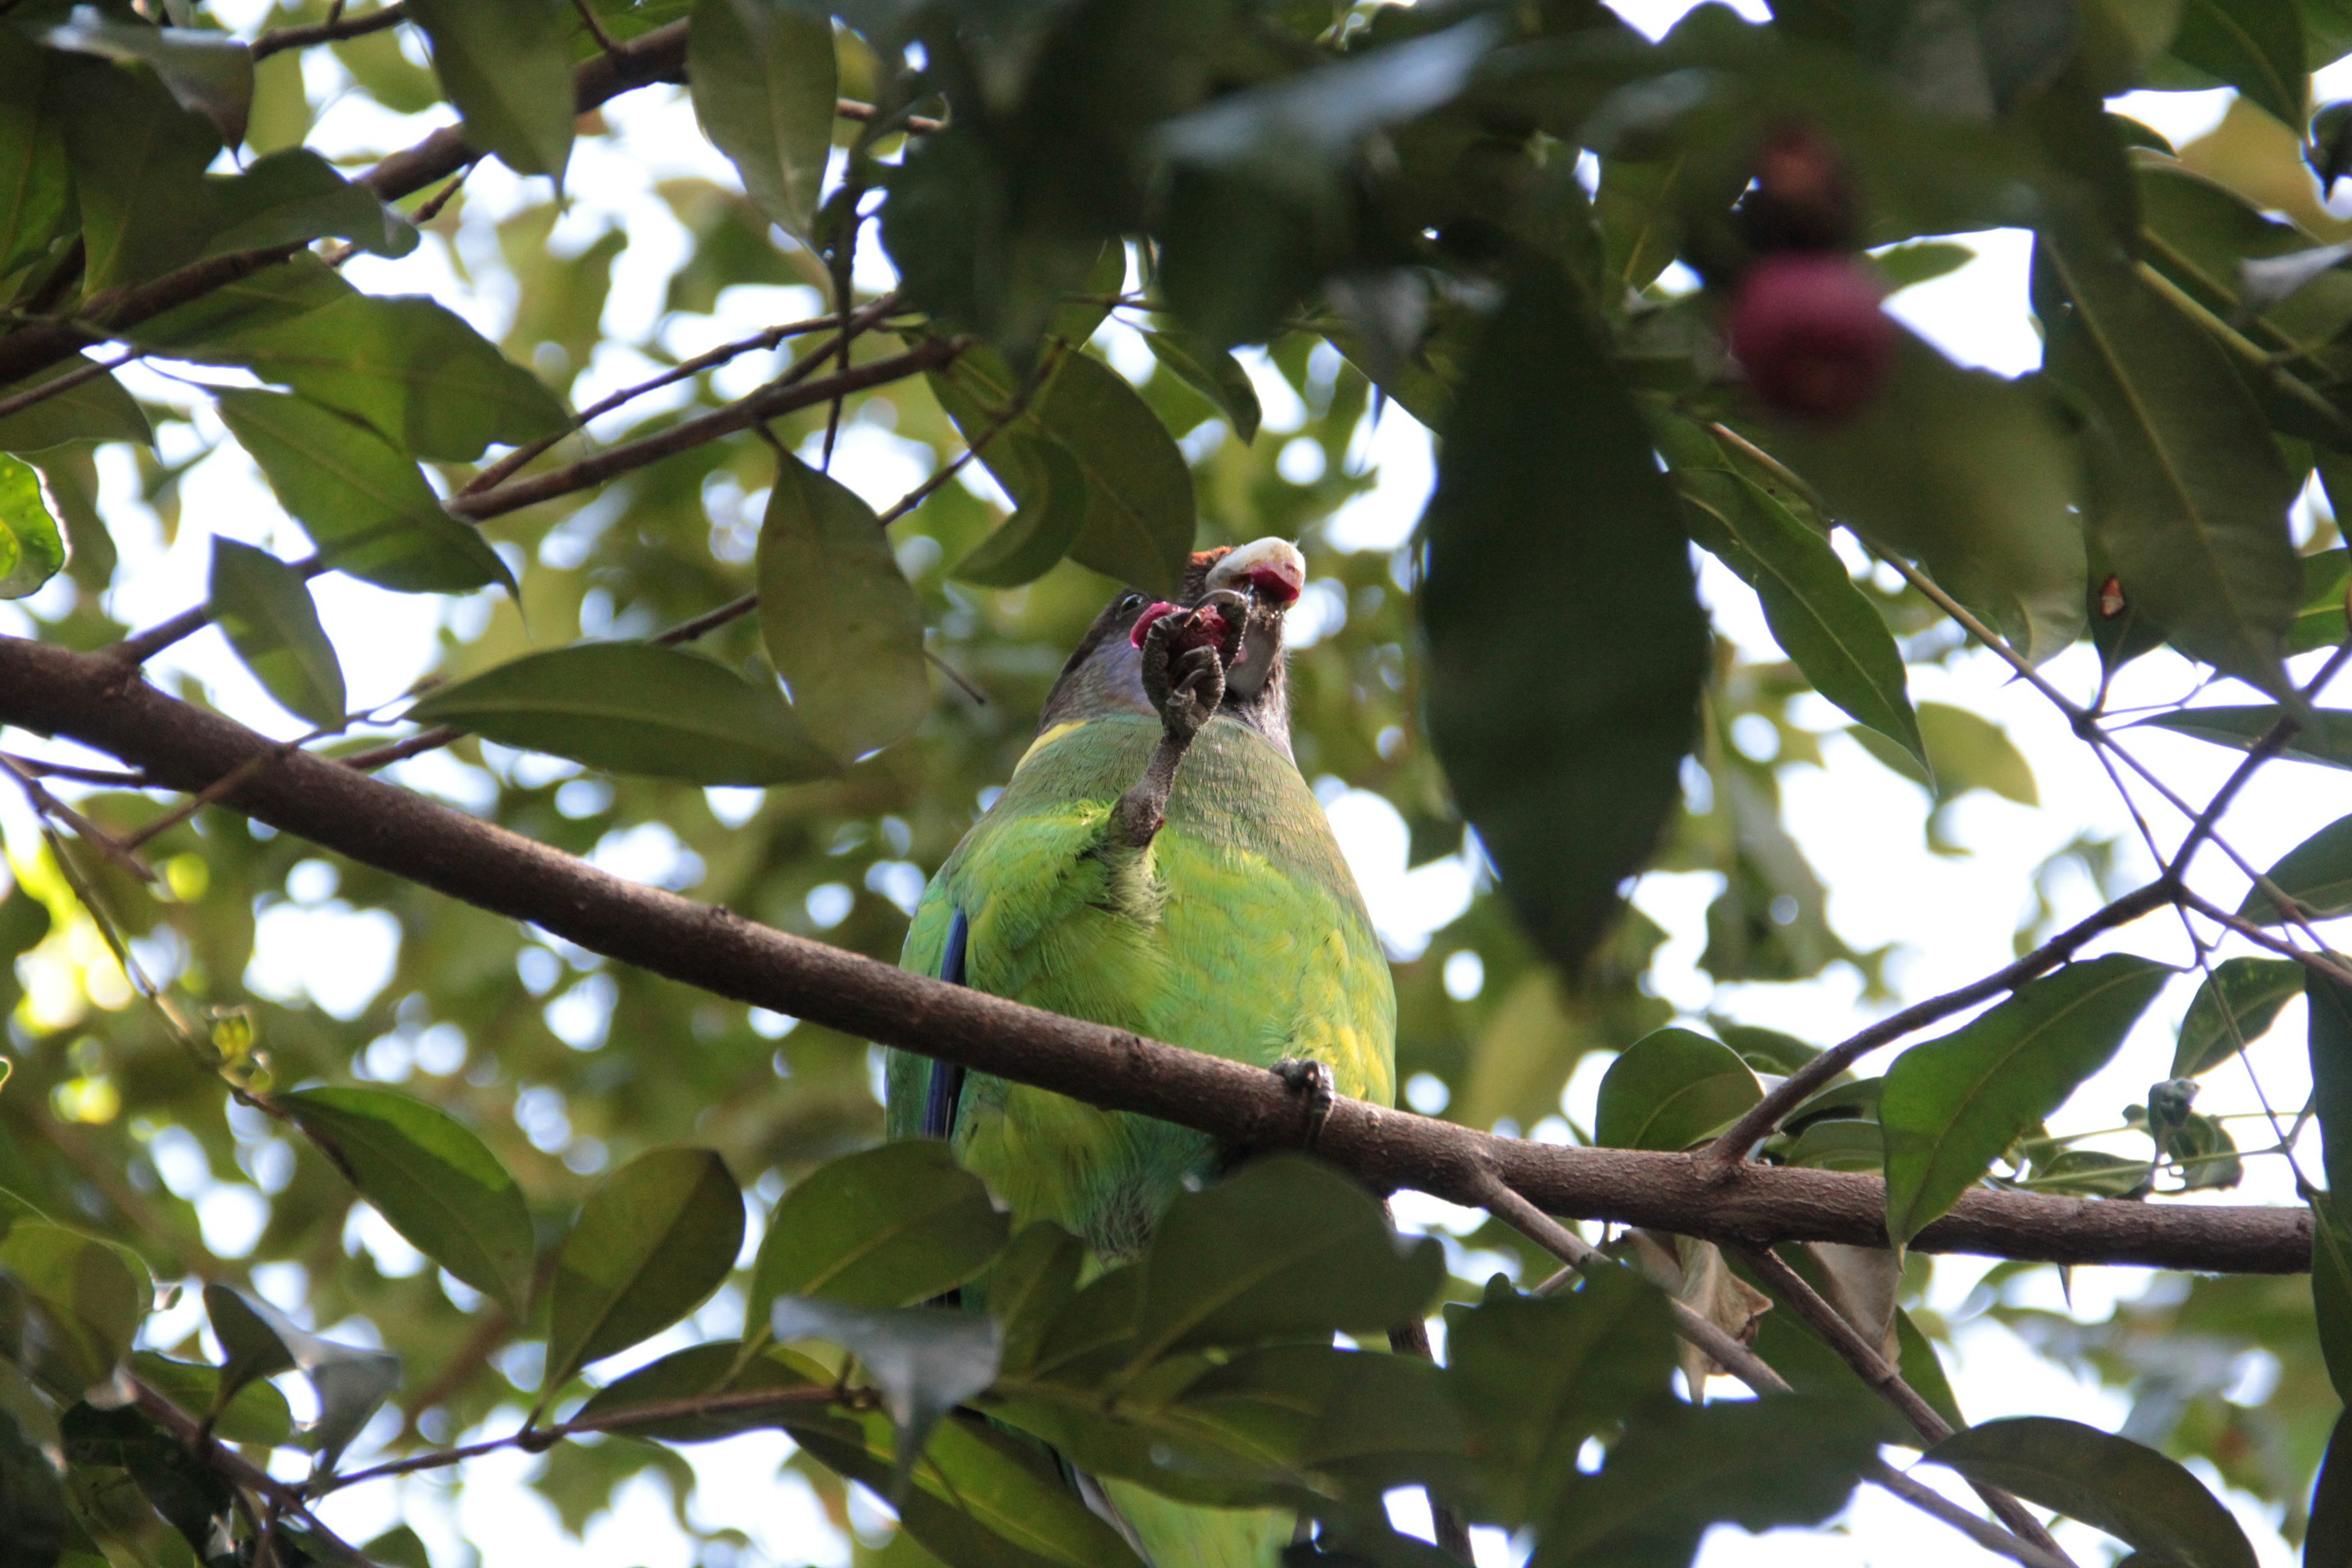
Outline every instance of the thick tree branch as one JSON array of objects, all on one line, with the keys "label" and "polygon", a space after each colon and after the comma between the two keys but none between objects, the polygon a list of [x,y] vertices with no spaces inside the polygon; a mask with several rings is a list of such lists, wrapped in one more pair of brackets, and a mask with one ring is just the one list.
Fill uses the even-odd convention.
[{"label": "thick tree branch", "polygon": [[[488,910],[534,923],[583,947],[717,994],[1118,1110],[1151,1115],[1250,1146],[1314,1148],[1378,1187],[1412,1187],[1483,1207],[1483,1183],[1496,1177],[1547,1213],[1640,1225],[1739,1245],[1811,1239],[1885,1246],[1883,1184],[1868,1175],[1740,1164],[1720,1169],[1689,1155],[1552,1146],[1487,1135],[1435,1120],[1340,1099],[1317,1130],[1297,1096],[1275,1074],[937,982],[603,872],[582,861],[327,760],[296,752],[238,786],[225,804],[289,833]],[[2307,1209],[2111,1202],[1976,1189],[1914,1239],[1912,1247],[2068,1263],[2130,1264],[2215,1272],[2295,1273],[2310,1266]],[[68,738],[119,758],[165,787],[199,792],[275,744],[230,720],[164,696],[119,663],[28,640],[0,637],[0,722]]]}]

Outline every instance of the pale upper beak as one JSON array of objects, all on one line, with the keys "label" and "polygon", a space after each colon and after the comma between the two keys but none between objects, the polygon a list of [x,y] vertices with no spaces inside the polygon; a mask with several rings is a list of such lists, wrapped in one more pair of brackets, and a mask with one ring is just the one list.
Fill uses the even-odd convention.
[{"label": "pale upper beak", "polygon": [[1236,548],[1214,563],[1207,574],[1206,588],[1213,592],[1223,589],[1253,592],[1261,603],[1280,611],[1297,600],[1306,581],[1306,564],[1302,553],[1288,540],[1268,536]]}]

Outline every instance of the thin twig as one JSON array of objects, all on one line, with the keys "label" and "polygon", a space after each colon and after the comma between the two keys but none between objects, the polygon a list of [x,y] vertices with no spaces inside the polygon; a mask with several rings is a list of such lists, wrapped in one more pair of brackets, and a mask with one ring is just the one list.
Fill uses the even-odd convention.
[{"label": "thin twig", "polygon": [[14,778],[37,814],[64,825],[138,880],[152,883],[156,874],[139,858],[131,847],[93,823],[47,790],[37,777],[18,765],[11,756],[0,753],[0,768]]},{"label": "thin twig", "polygon": [[[2280,754],[2302,731],[2303,722],[2291,709],[2283,707],[2279,717],[2255,742],[2197,817],[2168,868],[2168,874],[2177,879],[2184,875],[2198,848],[2215,833],[2219,821],[2262,765]],[[2352,639],[2339,646],[2299,693],[2305,704],[2314,701],[2352,657]]]},{"label": "thin twig", "polygon": [[606,30],[588,0],[573,0],[574,8],[604,53],[608,56],[616,56],[620,47]]},{"label": "thin twig", "polygon": [[143,351],[133,349],[125,351],[110,360],[93,362],[10,396],[0,399],[0,418],[5,418],[100,378],[141,358]]},{"label": "thin twig", "polygon": [[134,850],[215,803],[277,761],[327,731],[316,731],[297,740],[283,742],[278,750],[247,759],[208,787],[187,797],[180,805],[138,830],[124,842],[125,847]]},{"label": "thin twig", "polygon": [[263,34],[251,45],[251,58],[257,62],[283,50],[352,38],[387,28],[405,19],[406,6],[400,0],[354,17],[334,17],[323,23],[275,29]]},{"label": "thin twig", "polygon": [[44,777],[58,777],[96,784],[136,788],[147,787],[149,782],[143,774],[118,770],[94,768],[47,761],[14,753],[0,753],[16,768]]},{"label": "thin twig", "polygon": [[1864,1479],[1963,1533],[1987,1549],[2032,1568],[2075,1568],[2070,1558],[2045,1551],[1975,1516],[1921,1482],[1876,1458],[1863,1469]]},{"label": "thin twig", "polygon": [[[840,98],[835,104],[835,113],[837,117],[861,122],[872,122],[877,113],[875,106],[859,100]],[[947,129],[947,122],[941,120],[916,115],[905,115],[897,121],[898,128],[914,134],[931,134]]]}]

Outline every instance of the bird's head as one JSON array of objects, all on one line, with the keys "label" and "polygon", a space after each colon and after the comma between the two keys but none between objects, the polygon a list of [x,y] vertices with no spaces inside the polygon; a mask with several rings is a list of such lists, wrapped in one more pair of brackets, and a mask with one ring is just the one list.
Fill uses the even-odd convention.
[{"label": "bird's head", "polygon": [[1041,729],[1112,710],[1151,711],[1141,681],[1139,647],[1146,629],[1160,616],[1197,606],[1212,595],[1230,591],[1244,606],[1237,656],[1228,667],[1221,711],[1253,727],[1286,752],[1289,744],[1284,639],[1284,616],[1299,597],[1305,583],[1305,559],[1291,542],[1269,536],[1237,547],[1223,547],[1192,554],[1177,597],[1164,601],[1131,588],[1116,595],[1097,618],[1066,666],[1041,718]]}]

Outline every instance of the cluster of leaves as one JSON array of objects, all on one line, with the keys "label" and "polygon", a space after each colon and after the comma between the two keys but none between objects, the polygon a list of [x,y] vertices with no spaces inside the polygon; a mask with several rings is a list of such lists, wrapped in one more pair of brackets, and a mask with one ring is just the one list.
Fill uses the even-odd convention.
[{"label": "cluster of leaves", "polygon": [[[902,879],[935,866],[1001,780],[1105,579],[1164,586],[1196,542],[1305,531],[1326,617],[1343,624],[1297,658],[1297,753],[1308,774],[1384,795],[1405,818],[1415,864],[1459,849],[1466,816],[1502,877],[1419,961],[1401,965],[1400,1076],[1427,1075],[1473,1125],[1532,1125],[1584,1052],[1631,1047],[1608,1076],[1596,1140],[1642,1149],[1705,1141],[1815,1048],[1723,1023],[1685,1031],[1639,982],[1663,933],[1616,902],[1643,866],[1720,871],[1706,970],[1719,980],[1796,980],[1846,961],[1822,889],[1780,822],[1775,767],[1820,756],[1790,705],[1810,692],[1941,805],[1976,788],[2031,804],[2033,781],[1999,731],[1958,709],[1913,702],[1906,663],[1942,658],[1931,595],[2036,665],[2088,636],[2112,668],[2161,643],[2252,684],[2270,705],[2204,708],[2152,721],[2252,747],[2284,712],[2305,725],[2290,755],[2352,766],[2352,737],[2288,687],[2287,655],[2342,642],[2347,552],[2298,558],[2288,501],[2352,453],[2345,256],[2101,103],[2137,84],[2232,86],[2302,145],[2303,82],[2348,43],[2326,6],[1791,5],[1762,26],[1705,7],[1654,45],[1580,0],[1464,13],[1083,0],[1003,18],[957,5],[408,3],[389,24],[264,50],[192,9],[21,1],[0,14],[0,351],[62,321],[131,354],[251,376],[204,386],[313,553],[215,542],[205,612],[305,731],[341,734],[352,712],[310,579],[337,572],[401,593],[510,596],[446,641],[443,679],[402,716],[460,731],[458,763],[420,784],[558,847],[582,853],[639,824],[700,867],[698,894],[889,956],[904,929]],[[1420,1481],[1562,1561],[1685,1561],[1707,1521],[1812,1521],[1833,1511],[1882,1419],[1845,1403],[1850,1375],[1768,1414],[1664,1402],[1672,1350],[1650,1297],[1598,1279],[1558,1301],[1500,1289],[1456,1310],[1444,1369],[1328,1347],[1426,1308],[1441,1282],[1359,1196],[1284,1165],[1186,1201],[1147,1260],[1078,1287],[1074,1244],[1003,1222],[916,1151],[823,1164],[879,1131],[860,1044],[614,972],[478,911],[134,791],[79,803],[99,831],[136,840],[161,874],[142,887],[117,862],[26,855],[0,954],[89,973],[108,939],[162,984],[154,1012],[25,1006],[1,970],[21,1065],[0,1109],[0,1184],[26,1195],[1,1247],[26,1438],[0,1444],[12,1508],[69,1459],[68,1531],[156,1543],[254,1532],[165,1412],[263,1449],[297,1438],[268,1379],[291,1364],[317,1384],[322,1477],[390,1392],[381,1354],[316,1338],[224,1288],[206,1293],[224,1366],[132,1348],[154,1274],[227,1279],[189,1194],[220,1179],[268,1194],[254,1260],[300,1261],[310,1321],[363,1320],[426,1369],[394,1441],[435,1443],[535,1399],[536,1421],[593,1362],[684,1317],[731,1268],[743,1210],[730,1169],[791,1177],[744,1289],[751,1338],[697,1346],[597,1392],[569,1420],[774,1391],[776,1405],[636,1423],[641,1436],[783,1426],[833,1474],[898,1493],[908,1534],[949,1561],[1117,1561],[1123,1551],[1007,1431],[1193,1500],[1304,1509],[1338,1550],[1406,1551],[1376,1505],[1383,1487]],[[447,245],[463,191],[405,215],[305,146],[304,55],[412,113],[446,102],[466,136],[517,173],[564,178],[575,137],[575,68],[680,26],[694,110],[742,192],[679,180],[659,197],[692,237],[667,310],[692,317],[737,285],[820,289],[746,354],[820,336],[746,404],[715,384],[718,361],[635,346],[688,400],[663,413],[620,405],[590,463],[566,393],[606,338],[600,320],[625,235],[551,254],[550,205],[498,234],[520,300],[502,343],[432,300],[353,288],[341,263]],[[1789,1117],[1766,1158],[1888,1176],[1888,1232],[1899,1243],[1983,1179],[2084,1195],[2225,1185],[2240,1168],[2221,1125],[2188,1103],[2196,1079],[2248,1043],[2303,983],[2301,965],[2249,957],[2219,965],[2192,1005],[2140,1159],[2046,1135],[2042,1122],[2104,1062],[2167,977],[2143,960],[2077,963],[1864,1080],[1839,1081]],[[2012,382],[1961,369],[1906,337],[1890,386],[1849,421],[1800,423],[1759,406],[1715,331],[1744,258],[1734,207],[1763,135],[1792,119],[1846,159],[1865,235],[1891,286],[1956,266],[1966,229],[2033,229],[2047,368]],[[78,648],[128,629],[110,619],[96,447],[129,450],[144,498],[173,530],[194,421],[83,360],[0,387],[0,592],[35,599],[44,635]],[[383,910],[401,934],[389,985],[348,1018],[243,995],[259,907]],[[2183,1561],[2238,1562],[2180,1478],[2116,1482],[2163,1526],[2100,1510],[2120,1476],[2138,1451],[2006,1432],[2015,1469],[1980,1477]],[[1447,434],[1440,489],[1418,550],[1340,553],[1311,526],[1365,486],[1348,469],[1377,398]],[[936,468],[971,452],[1014,506],[957,482],[882,513],[824,470],[834,431],[873,426],[925,447]],[[2279,862],[2239,912],[2271,928],[2352,911],[2352,832],[2332,826]],[[1788,664],[1711,658],[1687,545],[1753,587]],[[538,1482],[575,1527],[655,1449],[562,1446]],[[1297,1254],[1260,1316],[1189,1315],[1235,1253]],[[2324,1201],[2317,1322],[2342,1384],[2352,1240]],[[1266,1211],[1315,1217],[1342,1255],[1234,1227],[1243,1182],[1293,1184]],[[899,1273],[826,1274],[833,1240],[872,1237],[877,1214],[910,1219]],[[2317,1453],[2301,1416],[2277,1463],[2223,1466],[2298,1509]],[[344,1243],[356,1194],[455,1284]],[[1265,344],[1265,363],[1304,407],[1281,443],[1234,349]],[[878,197],[890,300],[859,299],[850,273]],[[2315,996],[2313,1048],[2325,1131],[2343,1012]],[[997,1328],[898,1315],[968,1285]],[[789,785],[723,825],[698,785]],[[142,291],[231,268],[236,280],[141,315]],[[656,634],[758,596],[692,650]],[[1103,332],[1131,331],[1155,368],[1122,376]],[[495,1352],[514,1335],[547,1345],[537,1383]],[[1911,574],[1900,593],[1850,568],[1855,547]],[[935,697],[928,652],[990,695]],[[2179,1422],[2149,1436],[2218,1454],[2223,1436]],[[1932,1323],[1894,1327],[1924,1384]],[[1448,960],[1475,953],[1484,990],[1455,996]],[[270,26],[328,20],[323,3],[274,12]],[[2333,170],[2336,121],[2321,116],[2315,161]],[[1769,757],[1738,739],[1751,720],[1777,736]]]}]

